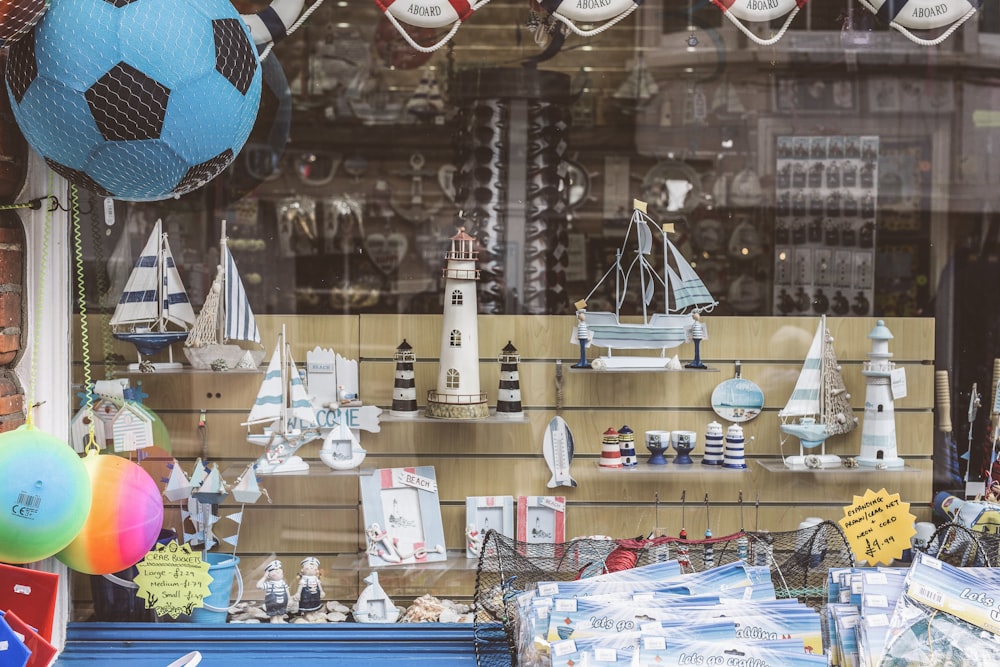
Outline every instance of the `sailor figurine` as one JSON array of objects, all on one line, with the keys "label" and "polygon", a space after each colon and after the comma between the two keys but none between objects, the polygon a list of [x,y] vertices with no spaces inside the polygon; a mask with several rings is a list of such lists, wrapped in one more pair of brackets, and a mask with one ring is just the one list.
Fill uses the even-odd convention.
[{"label": "sailor figurine", "polygon": [[482,531],[478,530],[474,523],[469,523],[466,530],[467,548],[468,554],[477,557],[481,555],[484,537]]},{"label": "sailor figurine", "polygon": [[691,338],[694,344],[694,356],[693,361],[685,365],[685,368],[694,369],[704,369],[708,367],[700,360],[700,344],[702,340],[706,338],[706,331],[705,326],[701,321],[700,315],[697,312],[692,315],[693,322],[691,329]]},{"label": "sailor figurine", "polygon": [[322,606],[322,597],[325,593],[322,587],[319,575],[319,560],[311,556],[304,558],[301,562],[298,587],[295,597],[299,603],[299,612],[306,612],[319,610]]},{"label": "sailor figurine", "polygon": [[580,358],[577,364],[572,365],[573,368],[592,368],[591,364],[587,360],[586,351],[593,337],[593,335],[586,322],[586,301],[583,300],[576,302],[577,323],[572,336],[572,341],[579,344],[580,352]]},{"label": "sailor figurine", "polygon": [[287,612],[289,597],[289,588],[284,578],[281,560],[273,560],[265,566],[264,575],[257,584],[258,589],[264,590],[265,594],[264,600],[266,614],[275,622],[282,622],[282,618]]}]

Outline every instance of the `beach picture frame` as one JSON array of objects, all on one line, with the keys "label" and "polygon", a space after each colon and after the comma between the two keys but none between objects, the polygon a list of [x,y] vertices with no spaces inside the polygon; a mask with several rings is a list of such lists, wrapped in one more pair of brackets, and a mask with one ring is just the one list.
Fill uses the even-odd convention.
[{"label": "beach picture frame", "polygon": [[440,561],[446,560],[445,540],[434,466],[413,467],[376,469],[362,472],[359,478],[369,565],[373,567]]},{"label": "beach picture frame", "polygon": [[474,496],[466,498],[466,558],[479,558],[487,530],[493,530],[510,539],[514,539],[515,535],[514,529],[515,517],[513,496]]},{"label": "beach picture frame", "polygon": [[564,496],[519,496],[517,502],[517,540],[523,542],[531,544],[563,543],[565,539],[565,525],[566,503]]}]

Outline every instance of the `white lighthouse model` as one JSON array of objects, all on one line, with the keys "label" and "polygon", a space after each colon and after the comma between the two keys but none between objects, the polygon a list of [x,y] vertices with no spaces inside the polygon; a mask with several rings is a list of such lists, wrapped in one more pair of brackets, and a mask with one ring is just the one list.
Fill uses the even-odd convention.
[{"label": "white lighthouse model", "polygon": [[895,369],[894,363],[890,360],[893,355],[888,350],[888,344],[893,336],[882,320],[878,320],[875,326],[868,336],[872,341],[872,351],[868,354],[869,360],[863,364],[862,374],[866,379],[866,390],[860,454],[856,460],[862,466],[880,468],[902,468],[905,462],[897,455],[894,410],[894,398],[905,396],[905,378],[903,369]]},{"label": "white lighthouse model", "polygon": [[489,417],[489,409],[485,393],[480,389],[478,331],[477,282],[478,278],[476,241],[463,230],[450,239],[450,248],[446,255],[447,264],[443,272],[445,280],[442,336],[439,371],[436,389],[428,392],[426,416],[447,419],[476,419]]}]

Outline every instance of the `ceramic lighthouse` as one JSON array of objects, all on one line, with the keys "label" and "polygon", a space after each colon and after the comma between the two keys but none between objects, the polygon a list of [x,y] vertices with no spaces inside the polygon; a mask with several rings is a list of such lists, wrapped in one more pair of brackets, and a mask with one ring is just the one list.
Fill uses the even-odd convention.
[{"label": "ceramic lighthouse", "polygon": [[436,389],[428,392],[426,416],[447,419],[476,419],[489,417],[489,409],[485,393],[480,389],[478,330],[477,284],[478,278],[476,241],[462,229],[450,239],[450,248],[446,255],[443,320],[439,373]]},{"label": "ceramic lighthouse", "polygon": [[415,354],[411,345],[404,338],[394,353],[395,369],[393,391],[393,397],[390,414],[394,416],[410,417],[417,416],[418,412],[414,371]]},{"label": "ceramic lighthouse", "polygon": [[856,460],[861,466],[879,468],[902,468],[905,462],[897,455],[894,410],[894,398],[905,396],[905,369],[897,369],[891,360],[892,354],[888,350],[888,345],[893,336],[882,320],[878,320],[868,336],[872,341],[872,349],[868,356],[870,360],[864,363],[862,374],[866,380],[866,390],[860,454]]},{"label": "ceramic lighthouse", "polygon": [[512,341],[508,341],[507,345],[503,348],[498,358],[501,367],[496,412],[498,417],[520,418],[524,416],[522,406],[518,364],[520,360],[520,356]]}]

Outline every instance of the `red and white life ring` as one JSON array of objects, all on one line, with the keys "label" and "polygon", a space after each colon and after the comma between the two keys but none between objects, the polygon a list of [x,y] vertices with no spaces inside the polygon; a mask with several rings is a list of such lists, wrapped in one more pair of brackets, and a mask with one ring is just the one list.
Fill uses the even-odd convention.
[{"label": "red and white life ring", "polygon": [[[808,0],[711,0],[737,28],[741,30],[746,36],[759,45],[768,46],[776,43],[782,37],[801,8],[805,5]],[[786,17],[782,27],[770,38],[761,38],[748,28],[743,22],[760,23],[765,23],[782,17]]]},{"label": "red and white life ring", "polygon": [[[553,17],[559,20],[577,34],[586,37],[593,36],[609,28],[629,15],[638,8],[643,0],[538,0],[538,4]],[[597,28],[582,30],[575,25],[575,21],[592,24],[602,22]]]},{"label": "red and white life ring", "polygon": [[[966,21],[973,16],[981,4],[983,0],[859,0],[863,6],[914,42],[923,45],[935,45],[941,43]],[[934,30],[948,26],[946,31],[932,39],[925,39],[913,34],[910,30]]]},{"label": "red and white life ring", "polygon": [[[376,4],[411,47],[420,52],[428,53],[438,49],[453,37],[459,26],[466,20],[480,7],[486,4],[490,0],[481,0],[475,3],[468,0],[374,0]],[[401,23],[423,28],[443,28],[451,25],[451,30],[434,45],[426,46],[419,44],[412,39]]]}]

